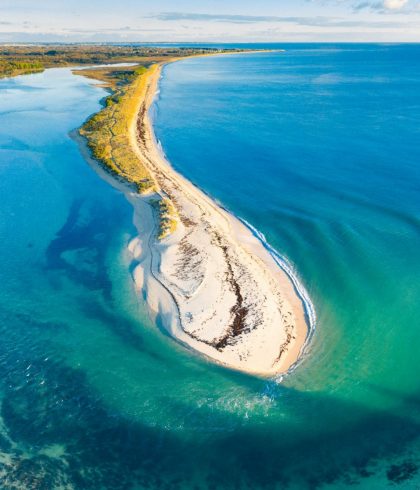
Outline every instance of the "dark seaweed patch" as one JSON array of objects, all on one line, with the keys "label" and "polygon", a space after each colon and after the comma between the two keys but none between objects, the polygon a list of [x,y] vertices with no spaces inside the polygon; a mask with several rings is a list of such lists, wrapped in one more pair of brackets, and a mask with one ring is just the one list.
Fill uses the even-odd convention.
[{"label": "dark seaweed patch", "polygon": [[417,465],[412,462],[403,462],[405,463],[392,465],[387,472],[387,476],[388,480],[394,483],[399,484],[406,481],[411,479],[415,474],[417,474],[419,469]]},{"label": "dark seaweed patch", "polygon": [[[228,415],[205,406],[194,411],[188,406],[162,394],[160,402],[179,417],[183,417],[186,428],[200,434],[225,428],[218,436],[185,438],[177,431],[171,432],[160,426],[152,427],[130,420],[105,405],[100,396],[91,389],[83,372],[69,367],[60,361],[32,357],[27,359],[17,356],[8,358],[7,368],[1,363],[4,396],[1,411],[6,432],[0,442],[3,451],[9,453],[9,459],[0,463],[0,488],[15,489],[53,489],[60,485],[65,488],[87,490],[93,489],[126,490],[134,488],[164,489],[193,488],[192,478],[198,478],[198,489],[230,489],[241,488],[264,489],[282,488],[301,482],[301,488],[317,489],[336,482],[343,482],[349,485],[357,484],[373,474],[371,468],[379,458],[401,454],[407,444],[417,438],[419,426],[410,420],[385,413],[370,412],[362,407],[329,398],[280,388],[296,406],[312,406],[321,418],[332,408],[344,418],[356,412],[361,418],[358,424],[317,436],[285,426],[269,427],[244,426],[234,414]],[[388,473],[389,480],[396,484],[406,481],[417,473],[417,468],[412,462],[392,466]],[[56,445],[63,448],[57,456],[50,455],[48,449]],[[356,446],[360,457],[353,460]]]},{"label": "dark seaweed patch", "polygon": [[112,238],[111,234],[115,227],[111,226],[121,218],[121,211],[117,209],[110,213],[97,203],[79,200],[75,200],[71,206],[67,220],[46,249],[46,270],[51,271],[57,270],[64,271],[71,280],[92,290],[99,290],[103,292],[105,298],[110,299],[112,285],[107,273],[106,260],[107,246]]}]

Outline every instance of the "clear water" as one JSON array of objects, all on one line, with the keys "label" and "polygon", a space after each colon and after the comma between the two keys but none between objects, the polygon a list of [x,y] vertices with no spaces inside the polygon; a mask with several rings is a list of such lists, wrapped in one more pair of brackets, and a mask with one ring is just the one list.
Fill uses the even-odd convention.
[{"label": "clear water", "polygon": [[154,113],[157,134],[173,165],[235,213],[256,226],[294,265],[315,303],[318,319],[316,334],[303,364],[279,385],[218,368],[180,348],[153,325],[141,300],[134,294],[126,245],[133,234],[131,206],[84,162],[68,133],[98,108],[105,91],[65,69],[0,81],[0,383],[0,487],[25,489],[262,488],[419,488],[419,350],[420,150],[418,146],[420,105],[420,46],[313,46],[289,46],[288,52],[186,60],[166,67]]}]

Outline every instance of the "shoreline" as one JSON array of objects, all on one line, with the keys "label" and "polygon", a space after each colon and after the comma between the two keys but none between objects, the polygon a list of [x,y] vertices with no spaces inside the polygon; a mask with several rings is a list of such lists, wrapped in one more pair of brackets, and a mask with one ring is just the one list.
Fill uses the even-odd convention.
[{"label": "shoreline", "polygon": [[[300,360],[311,334],[312,327],[307,309],[292,280],[251,227],[220,206],[201,190],[174,170],[161,151],[155,136],[149,112],[156,95],[163,66],[178,59],[174,59],[154,65],[142,76],[146,77],[144,96],[137,99],[136,116],[131,122],[129,139],[132,148],[158,184],[158,189],[148,194],[135,193],[121,178],[117,181],[90,153],[84,138],[74,135],[85,158],[113,185],[123,192],[134,208],[134,223],[139,235],[129,243],[129,248],[137,265],[132,273],[137,292],[143,291],[150,309],[157,323],[179,342],[210,360],[226,367],[259,376],[268,377],[287,373]],[[155,239],[159,222],[153,204],[156,193],[174,203],[178,214],[176,229],[159,241]]]}]

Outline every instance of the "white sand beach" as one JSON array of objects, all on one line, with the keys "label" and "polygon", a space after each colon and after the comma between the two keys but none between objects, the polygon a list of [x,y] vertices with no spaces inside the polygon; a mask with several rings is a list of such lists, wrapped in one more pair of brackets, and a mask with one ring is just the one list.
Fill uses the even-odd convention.
[{"label": "white sand beach", "polygon": [[[148,113],[158,86],[162,64],[156,64],[146,73],[147,81],[144,96],[138,100],[137,118],[132,121],[130,142],[142,164],[148,168],[157,185],[151,194],[139,194],[99,168],[101,175],[125,193],[135,210],[134,220],[139,235],[130,242],[130,250],[138,264],[132,274],[139,294],[144,294],[155,319],[176,339],[187,347],[226,367],[261,376],[271,376],[287,372],[299,358],[309,331],[303,303],[290,278],[279,266],[263,245],[242,222],[219,206],[204,193],[172,168],[159,149]],[[161,197],[169,199],[176,209],[178,222],[175,231],[162,239],[158,239],[159,217],[154,202]],[[77,137],[85,156],[94,166],[99,167],[90,156],[83,139]]]}]

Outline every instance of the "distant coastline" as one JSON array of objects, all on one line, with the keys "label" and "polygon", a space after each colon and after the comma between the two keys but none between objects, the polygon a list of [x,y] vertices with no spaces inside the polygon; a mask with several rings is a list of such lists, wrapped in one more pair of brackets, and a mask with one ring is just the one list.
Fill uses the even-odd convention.
[{"label": "distant coastline", "polygon": [[[271,376],[287,372],[299,359],[309,334],[309,323],[303,302],[290,278],[251,230],[174,170],[162,155],[155,138],[148,112],[157,90],[162,67],[174,59],[152,65],[137,77],[119,102],[131,109],[120,114],[128,131],[129,148],[125,148],[138,159],[135,178],[118,170],[118,158],[108,154],[115,166],[111,174],[98,169],[102,175],[115,186],[122,190],[135,209],[135,222],[139,235],[131,241],[129,248],[137,265],[133,274],[137,289],[144,291],[148,304],[156,319],[175,339],[212,360],[227,367],[262,376]],[[97,160],[80,137],[76,137],[86,158],[97,168]],[[89,137],[82,129],[82,135]]]},{"label": "distant coastline", "polygon": [[[107,65],[121,63],[138,63],[144,65],[157,61],[163,61],[176,57],[182,57],[199,54],[220,54],[227,50],[223,48],[211,47],[199,47],[195,46],[185,47],[169,46],[163,47],[127,45],[82,44],[39,43],[35,44],[8,44],[0,43],[0,79],[41,72],[49,68],[66,66],[71,67]],[[229,52],[245,52],[243,48],[229,48]]]}]

